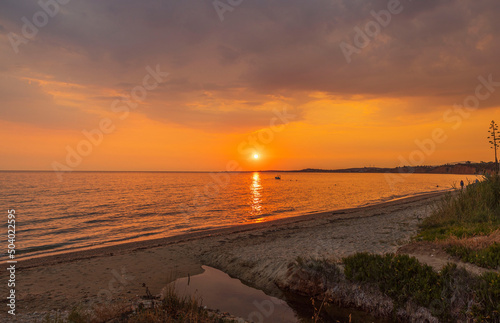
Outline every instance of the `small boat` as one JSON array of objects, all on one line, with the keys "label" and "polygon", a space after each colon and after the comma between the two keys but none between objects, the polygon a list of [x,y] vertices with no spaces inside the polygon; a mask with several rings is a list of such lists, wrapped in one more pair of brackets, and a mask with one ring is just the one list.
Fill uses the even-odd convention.
[{"label": "small boat", "polygon": [[281,180],[281,176],[279,175],[277,176],[275,176],[276,181],[277,180]]}]

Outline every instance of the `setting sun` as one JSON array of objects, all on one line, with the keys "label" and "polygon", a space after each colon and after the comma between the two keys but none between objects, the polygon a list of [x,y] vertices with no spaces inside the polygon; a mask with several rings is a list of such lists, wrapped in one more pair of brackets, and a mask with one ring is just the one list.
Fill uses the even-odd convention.
[{"label": "setting sun", "polygon": [[259,159],[259,155],[258,154],[254,154],[253,157],[255,159]]}]

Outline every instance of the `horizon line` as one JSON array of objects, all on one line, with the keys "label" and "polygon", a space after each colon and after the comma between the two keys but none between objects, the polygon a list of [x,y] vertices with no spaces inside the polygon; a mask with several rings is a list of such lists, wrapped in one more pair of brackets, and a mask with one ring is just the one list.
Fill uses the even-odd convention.
[{"label": "horizon line", "polygon": [[[223,173],[239,173],[262,172],[303,172],[308,170],[327,171],[342,171],[356,169],[392,169],[408,167],[412,168],[415,167],[435,167],[453,165],[466,164],[466,161],[461,161],[459,162],[449,162],[444,164],[432,165],[409,165],[389,167],[373,166],[350,167],[346,168],[334,168],[330,169],[324,168],[313,168],[309,167],[300,169],[283,170],[285,169],[255,170],[227,171],[217,170],[145,170],[76,170],[66,171],[62,170],[57,172],[70,173],[77,172],[81,173],[88,172],[116,172],[159,173]],[[56,172],[53,170],[14,170],[0,169],[0,172]],[[481,164],[481,162],[471,162],[470,165]],[[485,164],[494,163],[494,161],[484,162]]]}]

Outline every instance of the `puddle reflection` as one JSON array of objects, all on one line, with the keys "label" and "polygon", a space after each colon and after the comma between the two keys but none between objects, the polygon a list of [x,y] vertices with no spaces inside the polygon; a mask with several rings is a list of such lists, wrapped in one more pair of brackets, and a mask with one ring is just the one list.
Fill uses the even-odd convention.
[{"label": "puddle reflection", "polygon": [[243,284],[240,280],[232,278],[225,273],[209,266],[201,266],[205,270],[202,274],[190,277],[188,286],[188,278],[177,279],[174,283],[176,292],[181,296],[190,295],[201,299],[204,306],[213,309],[218,309],[223,312],[227,312],[251,322],[292,322],[298,322],[298,319],[294,312],[285,301],[266,295],[263,291],[252,288]]}]

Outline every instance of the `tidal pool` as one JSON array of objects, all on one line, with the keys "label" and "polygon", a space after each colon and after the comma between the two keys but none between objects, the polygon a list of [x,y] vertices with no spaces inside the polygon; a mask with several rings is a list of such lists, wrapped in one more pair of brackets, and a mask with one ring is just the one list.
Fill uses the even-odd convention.
[{"label": "tidal pool", "polygon": [[[247,286],[240,281],[217,269],[207,266],[202,266],[204,272],[198,275],[178,279],[172,283],[177,293],[182,296],[188,295],[201,300],[202,305],[238,316],[250,322],[261,323],[276,323],[313,322],[314,308],[310,299],[306,297],[284,294],[286,301],[267,295],[263,291]],[[392,321],[384,319],[378,319],[361,311],[330,306],[323,306],[320,322],[349,322],[349,317],[354,322],[363,322],[386,323]],[[318,300],[315,307],[319,307]]]},{"label": "tidal pool", "polygon": [[265,323],[280,322],[300,322],[293,309],[289,307],[286,302],[278,298],[266,295],[263,291],[249,287],[237,279],[232,278],[227,274],[214,268],[207,266],[201,266],[205,271],[201,274],[187,278],[180,278],[173,282],[176,292],[181,295],[189,295],[202,300],[203,305],[213,309],[217,309],[223,312],[228,312],[251,322],[261,322]]}]

